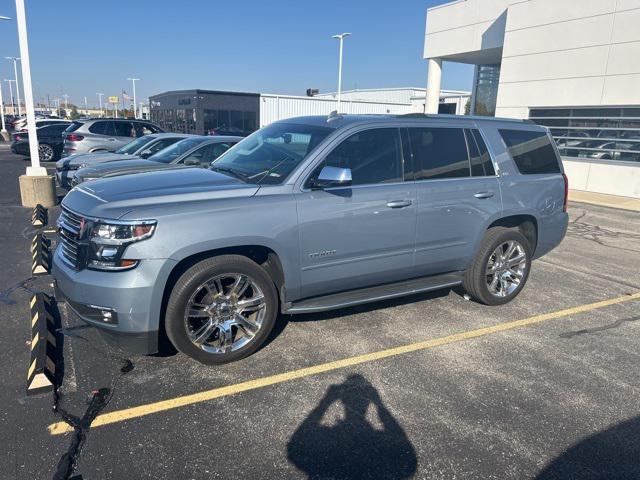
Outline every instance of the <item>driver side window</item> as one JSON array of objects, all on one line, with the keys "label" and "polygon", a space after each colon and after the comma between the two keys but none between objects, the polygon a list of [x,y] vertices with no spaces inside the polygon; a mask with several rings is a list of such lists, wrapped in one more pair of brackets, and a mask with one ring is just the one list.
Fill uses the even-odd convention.
[{"label": "driver side window", "polygon": [[310,177],[310,180],[317,178],[321,170],[326,166],[351,169],[352,177],[352,185],[359,185],[389,183],[402,182],[404,178],[400,143],[399,128],[380,128],[362,131],[354,134],[346,139],[331,151]]}]

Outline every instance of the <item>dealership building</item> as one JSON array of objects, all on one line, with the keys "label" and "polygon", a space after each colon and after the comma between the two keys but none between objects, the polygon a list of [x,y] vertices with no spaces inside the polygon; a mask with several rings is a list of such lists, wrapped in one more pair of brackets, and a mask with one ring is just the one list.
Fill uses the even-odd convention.
[{"label": "dealership building", "polygon": [[640,0],[459,0],[428,9],[424,53],[428,66],[425,109],[429,114],[439,111],[442,62],[459,62],[475,66],[470,112],[477,114],[527,119],[549,128],[559,147],[572,189],[640,198]]},{"label": "dealership building", "polygon": [[[337,93],[320,94],[309,90],[309,95],[303,96],[193,89],[187,90],[170,91],[149,97],[150,119],[167,131],[197,134],[213,133],[246,135],[275,121],[305,115],[326,115],[338,109]],[[342,91],[340,113],[355,114],[406,114],[424,111],[426,93],[424,88],[383,88]],[[438,93],[439,113],[463,114],[471,96],[470,92],[443,90]]]}]

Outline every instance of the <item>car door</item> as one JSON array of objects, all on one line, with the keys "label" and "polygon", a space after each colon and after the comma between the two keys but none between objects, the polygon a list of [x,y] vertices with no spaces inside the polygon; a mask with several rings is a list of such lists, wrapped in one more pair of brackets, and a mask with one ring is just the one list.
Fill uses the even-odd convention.
[{"label": "car door", "polygon": [[477,129],[466,129],[455,127],[435,127],[407,127],[412,161],[415,166],[415,178],[417,201],[416,249],[415,254],[416,274],[422,276],[464,270],[475,253],[474,248],[489,219],[498,215],[502,208],[500,191],[492,160],[480,133]]},{"label": "car door", "polygon": [[[405,170],[399,128],[374,128],[353,133],[339,143],[314,169],[300,192],[296,194],[299,226],[301,279],[301,296],[308,297],[396,281],[412,276],[415,233],[415,189],[412,181],[405,181]],[[312,179],[317,177],[324,166],[350,168],[352,173],[352,186],[312,190]]]},{"label": "car door", "polygon": [[113,142],[115,145],[115,149],[119,148],[124,145],[130,142],[137,137],[137,132],[133,122],[125,121],[117,121],[113,123],[115,130],[115,138]]}]

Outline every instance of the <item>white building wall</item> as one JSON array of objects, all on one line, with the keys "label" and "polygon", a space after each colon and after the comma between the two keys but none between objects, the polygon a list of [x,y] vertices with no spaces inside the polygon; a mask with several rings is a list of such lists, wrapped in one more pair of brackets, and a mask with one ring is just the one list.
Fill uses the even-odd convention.
[{"label": "white building wall", "polygon": [[529,106],[587,106],[640,104],[640,0],[528,0],[510,5],[506,21],[500,83],[498,94],[496,115],[518,118],[527,118]]},{"label": "white building wall", "polygon": [[[338,106],[336,100],[325,98],[298,96],[292,96],[268,94],[260,94],[260,128],[275,121],[299,116],[312,115],[327,115],[336,110]],[[412,113],[412,105],[408,103],[386,103],[346,100],[342,99],[341,113],[354,114],[401,114]]]}]

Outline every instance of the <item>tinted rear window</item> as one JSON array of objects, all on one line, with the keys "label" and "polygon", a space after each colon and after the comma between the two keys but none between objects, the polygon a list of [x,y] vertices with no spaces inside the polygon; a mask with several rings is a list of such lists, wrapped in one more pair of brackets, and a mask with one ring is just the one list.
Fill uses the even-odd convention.
[{"label": "tinted rear window", "polygon": [[558,158],[546,132],[519,130],[501,130],[499,131],[520,173],[525,174],[537,174],[560,173]]},{"label": "tinted rear window", "polygon": [[65,132],[70,133],[74,132],[75,131],[80,128],[83,124],[83,122],[80,122],[74,121],[66,128]]},{"label": "tinted rear window", "polygon": [[408,128],[414,163],[415,175],[415,180],[451,178],[462,178],[470,176],[469,156],[463,130],[459,128],[435,128]]},{"label": "tinted rear window", "polygon": [[471,130],[465,130],[465,132],[469,149],[472,176],[495,176],[495,170],[485,143],[479,131],[475,129]]},{"label": "tinted rear window", "polygon": [[113,122],[109,121],[97,121],[89,126],[89,132],[94,134],[107,135],[115,135],[115,131],[114,129]]}]

